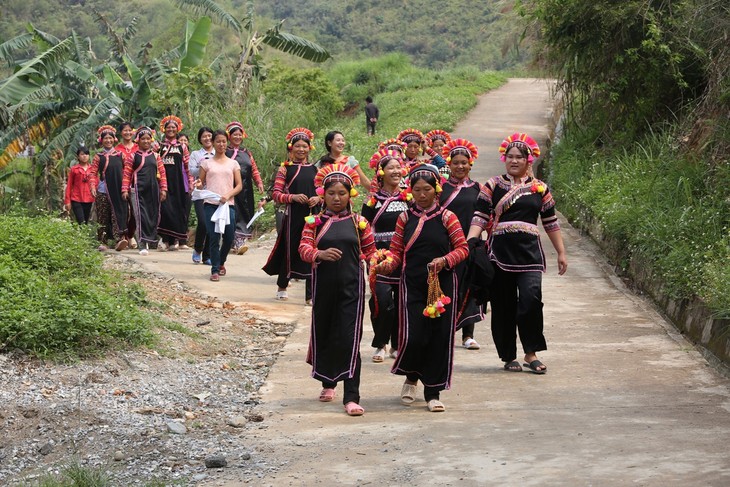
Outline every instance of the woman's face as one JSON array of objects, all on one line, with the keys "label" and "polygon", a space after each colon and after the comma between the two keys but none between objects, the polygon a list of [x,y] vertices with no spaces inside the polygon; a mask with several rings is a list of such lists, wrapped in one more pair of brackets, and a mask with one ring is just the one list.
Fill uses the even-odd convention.
[{"label": "woman's face", "polygon": [[77,159],[81,165],[85,165],[89,163],[90,155],[86,153],[80,152],[82,153],[77,154]]},{"label": "woman's face", "polygon": [[212,138],[213,134],[207,131],[202,134],[200,138],[200,142],[203,148],[209,151],[212,147],[213,146],[212,142]]},{"label": "woman's face", "polygon": [[218,134],[213,141],[213,145],[217,154],[225,154],[226,149],[228,142],[226,136],[222,134]]},{"label": "woman's face", "polygon": [[326,208],[336,213],[338,213],[346,209],[350,200],[350,193],[346,186],[342,183],[338,182],[331,185],[325,191],[324,199]]},{"label": "woman's face", "polygon": [[505,160],[505,164],[507,173],[514,178],[523,178],[527,173],[529,164],[526,158],[517,147],[513,147],[506,153]]},{"label": "woman's face", "polygon": [[134,130],[129,126],[124,126],[124,127],[121,132],[121,136],[123,141],[126,142],[130,142],[132,139],[134,134]]},{"label": "woman's face", "polygon": [[111,134],[107,134],[102,137],[102,147],[106,149],[111,149],[114,145],[114,138]]},{"label": "woman's face", "polygon": [[433,205],[436,195],[435,188],[428,183],[424,179],[420,179],[412,186],[411,191],[415,200],[419,207],[426,209]]},{"label": "woman's face", "polygon": [[165,127],[165,135],[167,139],[174,139],[178,131],[178,126],[174,123],[168,123]]},{"label": "woman's face", "polygon": [[407,145],[405,152],[406,156],[410,159],[413,159],[417,157],[420,153],[420,146],[419,142],[415,141],[410,141]]},{"label": "woman's face", "polygon": [[432,147],[436,152],[440,154],[442,153],[442,149],[445,145],[445,141],[442,139],[434,139],[432,142]]},{"label": "woman's face", "polygon": [[178,138],[178,141],[180,144],[189,145],[189,141],[187,136],[182,136]]},{"label": "woman's face", "polygon": [[146,134],[141,135],[138,141],[139,148],[144,151],[148,150],[151,146],[152,142],[152,138],[150,134],[144,133]]},{"label": "woman's face", "polygon": [[344,136],[341,134],[336,134],[331,144],[332,150],[331,148],[331,153],[340,154],[344,151],[346,143]]},{"label": "woman's face", "polygon": [[397,187],[402,179],[402,168],[401,164],[398,160],[392,159],[383,167],[383,172],[385,173],[383,177],[384,184],[388,184],[392,186]]},{"label": "woman's face", "polygon": [[291,150],[290,150],[293,160],[298,161],[306,161],[310,151],[310,146],[308,142],[304,140],[297,140],[292,146]]},{"label": "woman's face", "polygon": [[449,164],[451,175],[452,176],[457,179],[460,180],[466,179],[469,175],[471,167],[468,160],[468,156],[461,154],[451,156],[451,160]]},{"label": "woman's face", "polygon": [[238,147],[241,143],[243,139],[243,134],[241,130],[235,129],[234,131],[230,133],[230,140],[231,144],[235,147]]}]

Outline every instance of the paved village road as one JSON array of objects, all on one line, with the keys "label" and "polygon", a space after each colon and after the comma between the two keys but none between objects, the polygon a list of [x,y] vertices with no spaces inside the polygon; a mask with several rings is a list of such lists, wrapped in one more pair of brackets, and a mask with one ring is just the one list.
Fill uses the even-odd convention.
[{"label": "paved village road", "polygon": [[[128,251],[124,253],[155,271],[169,274],[223,300],[244,302],[260,317],[297,323],[262,391],[264,423],[248,431],[256,460],[273,467],[258,485],[395,485],[522,486],[570,485],[713,486],[730,485],[730,381],[718,373],[649,304],[626,289],[601,256],[594,243],[561,220],[570,265],[566,276],[557,276],[555,253],[546,238],[543,243],[549,263],[543,283],[548,350],[539,355],[549,368],[547,375],[503,372],[491,340],[488,321],[477,324],[476,337],[483,346],[478,352],[456,348],[452,389],[441,394],[448,411],[438,414],[428,412],[422,399],[409,407],[400,404],[399,393],[403,379],[389,373],[392,358],[379,365],[370,361],[372,332],[367,320],[361,348],[363,357],[361,395],[366,414],[358,419],[345,416],[339,396],[333,403],[318,403],[319,384],[310,377],[310,368],[305,362],[311,308],[304,306],[303,283],[293,283],[288,303],[274,302],[275,280],[260,270],[274,241],[261,241],[245,255],[230,257],[227,275],[219,284],[207,281],[207,268],[190,264],[189,254],[180,252],[155,253],[143,259]],[[481,151],[472,175],[481,182],[503,170],[496,149],[504,136],[515,131],[526,131],[544,143],[552,110],[547,82],[538,80],[513,79],[499,89],[482,96],[479,104],[456,129],[454,134],[472,139]],[[241,485],[241,466],[235,466],[208,480],[205,485]]]}]

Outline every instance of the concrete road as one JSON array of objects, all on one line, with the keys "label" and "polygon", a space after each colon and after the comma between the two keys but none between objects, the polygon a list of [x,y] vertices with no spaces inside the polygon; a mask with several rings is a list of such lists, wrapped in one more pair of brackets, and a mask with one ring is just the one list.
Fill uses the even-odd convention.
[{"label": "concrete road", "polygon": [[[261,411],[266,418],[260,429],[249,429],[255,461],[270,465],[270,474],[253,482],[258,485],[503,485],[528,486],[563,485],[730,486],[730,381],[717,372],[647,302],[628,291],[608,267],[594,244],[562,220],[570,267],[566,276],[557,276],[556,256],[546,238],[544,242],[550,268],[543,281],[548,351],[539,354],[550,370],[543,376],[503,371],[490,338],[488,321],[476,325],[476,337],[482,344],[481,351],[456,350],[453,387],[441,395],[448,411],[429,414],[422,399],[411,406],[402,406],[398,397],[403,379],[389,373],[392,358],[380,365],[370,362],[372,333],[367,324],[362,344],[362,403],[367,413],[358,419],[345,416],[340,390],[334,403],[318,403],[319,384],[312,379],[305,360],[311,308],[304,306],[303,283],[293,283],[288,303],[274,302],[275,279],[259,271],[274,242],[265,240],[244,255],[230,257],[227,275],[218,284],[207,281],[208,268],[191,265],[189,252],[155,253],[145,258],[124,251],[153,270],[177,277],[219,299],[246,303],[258,316],[297,323],[263,390]],[[454,132],[478,144],[481,155],[473,170],[479,181],[501,172],[497,148],[504,135],[523,130],[543,141],[550,112],[550,99],[545,81],[512,80],[503,87],[482,97],[479,105]],[[243,485],[246,465],[226,469],[204,485]]]}]

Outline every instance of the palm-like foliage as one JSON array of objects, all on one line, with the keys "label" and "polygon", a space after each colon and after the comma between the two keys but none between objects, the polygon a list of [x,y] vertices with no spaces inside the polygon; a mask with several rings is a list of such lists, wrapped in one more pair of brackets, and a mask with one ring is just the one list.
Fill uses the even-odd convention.
[{"label": "palm-like foliage", "polygon": [[241,22],[212,0],[173,0],[181,9],[186,10],[198,15],[203,14],[211,17],[220,24],[230,28],[237,34],[240,48],[240,54],[236,69],[236,89],[239,94],[245,96],[252,76],[261,69],[261,51],[265,45],[286,53],[311,61],[319,63],[325,61],[331,57],[330,53],[322,46],[301,37],[280,30],[283,24],[284,20],[260,34],[256,29],[254,21],[253,3],[249,1],[246,7],[246,13]]}]

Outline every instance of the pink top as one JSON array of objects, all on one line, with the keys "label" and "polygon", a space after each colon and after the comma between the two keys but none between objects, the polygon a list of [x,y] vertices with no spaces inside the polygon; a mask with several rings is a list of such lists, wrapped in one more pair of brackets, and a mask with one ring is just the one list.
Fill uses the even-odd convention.
[{"label": "pink top", "polygon": [[[205,170],[205,188],[222,196],[232,191],[235,186],[234,172],[240,171],[239,163],[227,157],[224,162],[218,162],[212,159],[206,159],[201,162],[200,167]],[[221,203],[217,200],[212,200],[206,199],[205,202],[216,205]],[[228,206],[234,204],[233,197],[227,201]]]}]

